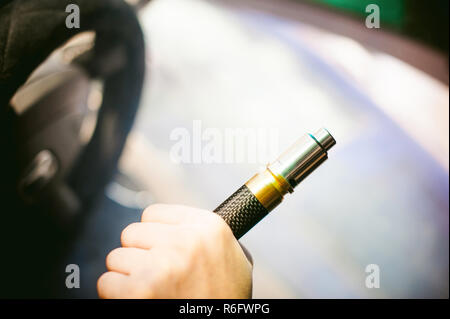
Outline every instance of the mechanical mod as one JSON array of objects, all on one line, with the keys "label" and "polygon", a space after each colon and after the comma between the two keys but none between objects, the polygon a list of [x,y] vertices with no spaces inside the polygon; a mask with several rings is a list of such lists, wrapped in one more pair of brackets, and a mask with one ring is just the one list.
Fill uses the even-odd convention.
[{"label": "mechanical mod", "polygon": [[297,141],[263,171],[255,175],[213,211],[218,214],[225,220],[232,230],[238,240],[272,210],[282,202],[284,194],[288,193],[292,193],[294,188],[307,176],[328,158],[327,153],[330,148],[336,144],[335,140],[332,136],[326,129],[322,128],[313,134],[306,134]]}]

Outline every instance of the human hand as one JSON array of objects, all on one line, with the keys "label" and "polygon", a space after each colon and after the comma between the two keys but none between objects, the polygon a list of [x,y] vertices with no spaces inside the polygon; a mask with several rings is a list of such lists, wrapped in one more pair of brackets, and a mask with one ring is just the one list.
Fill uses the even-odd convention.
[{"label": "human hand", "polygon": [[250,298],[252,286],[252,266],[231,230],[221,217],[209,211],[183,206],[175,205],[155,204],[145,209],[140,223],[132,223],[123,230],[121,237],[122,247],[111,251],[106,260],[107,272],[100,277],[96,284],[100,298]]}]

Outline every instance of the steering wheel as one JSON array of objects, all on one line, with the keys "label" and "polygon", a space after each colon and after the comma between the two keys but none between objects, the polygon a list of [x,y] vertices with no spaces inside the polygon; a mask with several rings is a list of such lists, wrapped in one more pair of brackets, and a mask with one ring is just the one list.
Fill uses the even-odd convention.
[{"label": "steering wheel", "polygon": [[[140,97],[145,67],[144,40],[134,10],[122,1],[114,0],[47,1],[43,3],[36,1],[19,1],[15,0],[3,5],[0,9],[0,21],[8,21],[8,25],[0,27],[0,38],[6,39],[0,46],[0,89],[0,97],[2,129],[2,150],[9,150],[2,166],[7,172],[8,178],[2,181],[8,193],[12,191],[19,202],[26,205],[44,206],[46,210],[51,210],[64,221],[78,211],[102,189],[114,173],[120,155],[136,113]],[[82,129],[83,119],[87,114],[90,95],[100,93],[102,102],[98,111],[95,130],[86,146],[77,132]],[[68,29],[65,25],[66,7],[70,2],[80,6],[80,29]],[[58,50],[65,60],[69,54],[70,61],[43,70],[42,64]],[[88,32],[96,39],[89,43],[67,46],[71,39],[77,38]],[[92,92],[94,83],[101,84],[101,92]]]},{"label": "steering wheel", "polygon": [[[15,239],[5,253],[7,257],[2,264],[0,271],[11,274],[11,278],[2,278],[0,295],[5,294],[9,297],[23,295],[23,288],[14,273],[26,272],[30,261],[41,259],[35,271],[40,273],[36,281],[42,280],[41,284],[29,282],[28,276],[23,283],[30,295],[45,296],[41,286],[47,286],[44,273],[52,271],[52,263],[44,260],[55,259],[59,251],[68,250],[62,238],[68,237],[88,206],[102,191],[115,172],[118,160],[135,117],[140,99],[145,69],[145,55],[143,35],[134,9],[121,0],[52,0],[44,1],[22,0],[6,0],[0,5],[0,145],[2,152],[0,159],[1,178],[0,189],[2,210],[1,221],[4,230],[0,239],[11,242],[11,237]],[[80,29],[67,29],[65,21],[68,14],[65,9],[68,4],[77,4],[80,9]],[[94,125],[89,135],[84,134],[86,118],[94,114]],[[27,261],[19,252],[22,248],[28,250]],[[79,41],[87,35],[88,41]],[[61,60],[54,64],[56,56]],[[29,289],[35,289],[35,295]]]}]

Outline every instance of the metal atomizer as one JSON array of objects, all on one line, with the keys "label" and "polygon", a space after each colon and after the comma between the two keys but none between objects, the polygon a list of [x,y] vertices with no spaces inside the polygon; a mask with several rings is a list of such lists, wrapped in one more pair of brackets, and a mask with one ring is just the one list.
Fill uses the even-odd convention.
[{"label": "metal atomizer", "polygon": [[294,188],[307,176],[328,158],[327,151],[336,144],[335,140],[327,130],[322,128],[313,134],[306,134],[298,140],[275,161],[267,166],[265,170],[255,175],[213,211],[218,214],[225,220],[232,230],[237,240],[241,237],[277,206],[282,202],[284,194],[288,193],[292,193]]}]

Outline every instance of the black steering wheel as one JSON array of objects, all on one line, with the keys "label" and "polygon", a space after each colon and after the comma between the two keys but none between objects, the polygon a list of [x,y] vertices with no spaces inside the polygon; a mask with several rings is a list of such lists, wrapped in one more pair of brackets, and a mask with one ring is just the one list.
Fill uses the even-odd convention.
[{"label": "black steering wheel", "polygon": [[[56,256],[58,249],[65,250],[64,238],[89,204],[103,189],[115,172],[118,160],[134,120],[139,103],[145,70],[145,56],[143,35],[134,9],[121,0],[7,0],[0,5],[0,145],[2,152],[0,163],[2,174],[0,181],[3,210],[2,218],[5,240],[16,237],[15,247],[8,252],[10,263],[3,263],[1,271],[16,272],[27,269],[29,265],[20,266],[21,258],[14,252],[25,247],[30,252],[30,240],[36,242],[37,249],[46,250],[48,256]],[[27,84],[30,76],[56,50],[73,38],[84,32],[95,33],[95,44],[72,61],[67,68],[76,69],[69,81],[50,89],[21,114],[11,106],[11,99]],[[69,132],[79,130],[83,115],[78,105],[86,103],[88,84],[95,80],[103,83],[103,95],[92,137],[84,146]],[[80,28],[66,28],[66,6],[75,3],[80,9]],[[0,284],[0,295],[14,296],[14,288],[19,295],[23,288],[16,281],[8,282],[3,280]],[[52,267],[42,266],[41,272],[50,271]],[[41,296],[39,285],[34,285]]]}]

